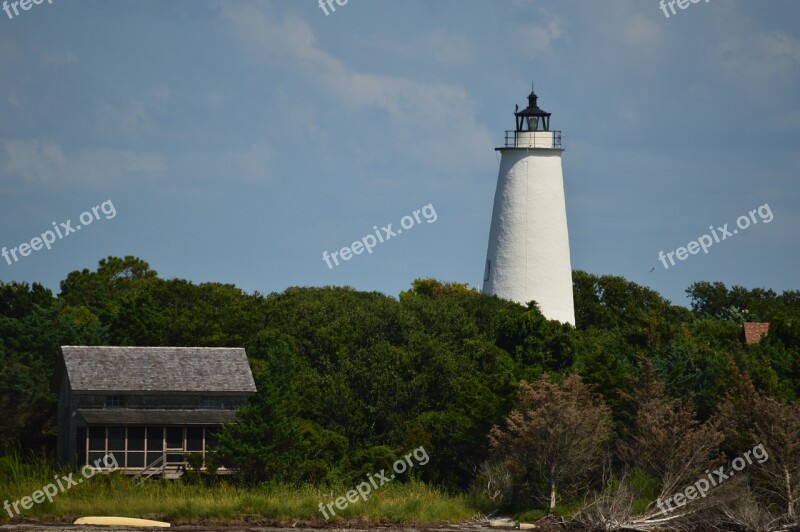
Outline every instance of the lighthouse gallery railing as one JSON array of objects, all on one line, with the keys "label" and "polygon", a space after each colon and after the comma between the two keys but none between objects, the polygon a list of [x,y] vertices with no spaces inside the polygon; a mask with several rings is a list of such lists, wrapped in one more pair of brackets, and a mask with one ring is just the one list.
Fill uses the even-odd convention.
[{"label": "lighthouse gallery railing", "polygon": [[[520,148],[525,148],[532,147],[541,148],[562,149],[562,132],[557,130],[553,131],[527,131],[505,130],[505,147]],[[531,135],[535,136],[534,146],[530,146]]]}]

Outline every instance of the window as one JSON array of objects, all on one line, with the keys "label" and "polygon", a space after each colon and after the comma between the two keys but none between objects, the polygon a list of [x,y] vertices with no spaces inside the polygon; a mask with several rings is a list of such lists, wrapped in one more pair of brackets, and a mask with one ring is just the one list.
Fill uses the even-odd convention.
[{"label": "window", "polygon": [[231,397],[233,398],[228,398],[227,405],[230,408],[239,408],[247,404],[246,398],[240,397]]},{"label": "window", "polygon": [[491,260],[486,260],[485,271],[484,277],[484,281],[488,281],[490,276],[491,262]]},{"label": "window", "polygon": [[121,395],[107,395],[105,398],[105,408],[119,408],[125,406],[125,396]]},{"label": "window", "polygon": [[205,408],[224,408],[224,402],[222,397],[214,396],[203,396],[202,401],[202,406]]}]

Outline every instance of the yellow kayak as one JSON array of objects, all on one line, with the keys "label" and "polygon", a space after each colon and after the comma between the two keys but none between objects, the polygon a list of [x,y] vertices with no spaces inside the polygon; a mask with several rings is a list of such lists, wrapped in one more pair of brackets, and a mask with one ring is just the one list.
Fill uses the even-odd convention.
[{"label": "yellow kayak", "polygon": [[95,516],[91,517],[82,517],[75,520],[73,524],[78,525],[122,526],[143,527],[170,527],[170,523],[143,519],[122,517],[102,516]]}]

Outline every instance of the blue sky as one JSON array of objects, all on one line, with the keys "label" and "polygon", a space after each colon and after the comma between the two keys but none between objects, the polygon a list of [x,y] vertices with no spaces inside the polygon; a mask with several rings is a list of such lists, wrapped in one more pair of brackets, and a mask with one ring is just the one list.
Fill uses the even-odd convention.
[{"label": "blue sky", "polygon": [[[344,285],[396,295],[419,276],[481,285],[498,165],[495,149],[512,126],[514,104],[523,105],[533,79],[541,107],[553,113],[550,127],[564,131],[564,173],[573,269],[621,276],[654,289],[678,304],[688,304],[683,290],[699,279],[781,290],[799,289],[800,163],[800,3],[793,0],[699,2],[666,18],[655,0],[572,1],[350,0],[326,16],[315,0],[249,1],[47,0],[10,19],[0,11],[0,246],[15,247],[68,220],[110,199],[117,212],[13,263],[0,259],[0,281],[38,281],[55,290],[70,270],[91,268],[106,256],[136,255],[165,277],[232,283],[248,291],[273,292],[292,286]],[[726,223],[767,203],[775,216],[666,269],[658,262],[658,251],[671,251]],[[420,224],[331,270],[321,257],[348,244],[429,204],[436,208],[437,222]]]}]

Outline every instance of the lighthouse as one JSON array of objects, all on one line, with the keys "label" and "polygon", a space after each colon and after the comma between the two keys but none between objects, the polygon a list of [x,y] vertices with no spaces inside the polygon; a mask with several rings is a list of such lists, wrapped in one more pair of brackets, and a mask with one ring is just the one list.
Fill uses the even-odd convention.
[{"label": "lighthouse", "polygon": [[514,112],[516,129],[506,132],[504,146],[495,148],[501,156],[493,209],[484,275],[483,292],[525,305],[534,300],[546,318],[575,325],[570,254],[562,166],[562,132],[550,129],[550,114],[539,108],[537,95],[532,90],[528,98],[528,108]]}]

